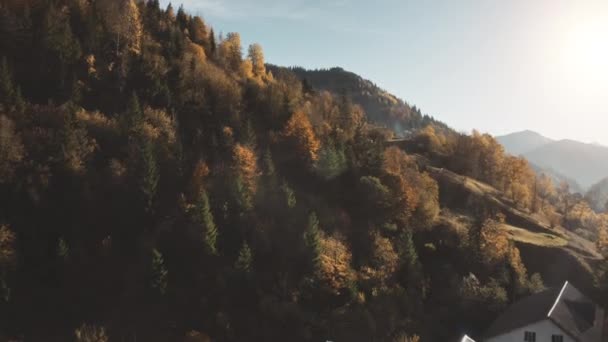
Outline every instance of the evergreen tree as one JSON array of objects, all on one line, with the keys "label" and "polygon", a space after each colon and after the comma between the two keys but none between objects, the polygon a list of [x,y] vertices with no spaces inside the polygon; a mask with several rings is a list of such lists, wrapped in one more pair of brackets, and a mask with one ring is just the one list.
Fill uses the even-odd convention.
[{"label": "evergreen tree", "polygon": [[248,242],[244,242],[239,252],[238,258],[235,263],[235,268],[240,271],[244,273],[249,273],[252,271],[253,255],[251,250],[247,243]]},{"label": "evergreen tree", "polygon": [[162,295],[164,295],[166,292],[168,284],[168,272],[163,256],[157,249],[153,249],[152,254],[152,259],[151,272],[152,270],[151,279],[151,287]]},{"label": "evergreen tree", "polygon": [[140,187],[144,200],[144,204],[146,211],[151,212],[153,208],[160,176],[157,164],[153,143],[145,138],[140,138],[141,142],[140,152],[141,156],[141,170]]},{"label": "evergreen tree", "polygon": [[321,265],[321,233],[319,227],[319,221],[315,213],[313,212],[309,215],[307,227],[304,233],[303,237],[305,245],[311,261],[311,264],[315,273],[320,269]]},{"label": "evergreen tree", "polygon": [[55,5],[51,5],[48,11],[47,10],[42,32],[44,33],[43,40],[46,49],[57,57],[60,62],[60,68],[64,68],[66,64],[70,64],[77,60],[82,54],[80,44],[72,32],[69,19],[61,9],[55,7]]},{"label": "evergreen tree", "polygon": [[58,240],[57,249],[57,254],[61,259],[66,260],[68,259],[70,251],[69,252],[69,247],[65,239],[61,238]]},{"label": "evergreen tree", "polygon": [[401,240],[402,240],[401,246],[403,246],[401,251],[401,259],[404,260],[406,266],[409,272],[414,272],[419,265],[418,252],[417,254],[416,248],[414,244],[412,230],[405,230],[402,234]]},{"label": "evergreen tree", "polygon": [[11,103],[14,97],[14,93],[15,91],[12,78],[11,72],[8,65],[7,58],[3,57],[0,63],[0,103],[8,104]]},{"label": "evergreen tree", "polygon": [[326,144],[328,145],[322,148],[320,153],[319,158],[316,164],[316,168],[319,175],[323,178],[327,180],[333,179],[341,174],[347,168],[346,157],[344,151],[336,148],[331,144]]},{"label": "evergreen tree", "polygon": [[205,250],[208,254],[215,255],[217,254],[217,249],[216,245],[217,243],[218,231],[214,221],[210,206],[208,197],[206,191],[201,191],[195,209],[195,222],[201,226],[202,232],[202,239]]},{"label": "evergreen tree", "polygon": [[256,148],[257,141],[257,137],[251,121],[250,119],[247,119],[243,129],[243,133],[242,140],[244,145],[252,149]]},{"label": "evergreen tree", "polygon": [[207,51],[208,55],[212,60],[215,59],[217,46],[214,30],[212,29],[210,29],[209,38],[209,51]]},{"label": "evergreen tree", "polygon": [[244,183],[242,177],[237,176],[233,183],[233,188],[234,196],[237,206],[240,210],[240,215],[242,215],[246,212],[250,211],[253,207],[253,203],[251,193],[247,188]]},{"label": "evergreen tree", "polygon": [[296,198],[295,193],[293,190],[286,181],[283,181],[283,183],[281,187],[281,189],[285,197],[286,204],[288,208],[292,209],[295,208],[296,204]]},{"label": "evergreen tree", "polygon": [[127,133],[132,134],[138,132],[143,124],[144,120],[143,110],[140,105],[139,99],[136,93],[134,91],[129,100],[126,111],[123,117],[123,124],[124,128]]},{"label": "evergreen tree", "polygon": [[270,149],[266,149],[263,156],[263,162],[264,172],[267,177],[272,177],[273,179],[276,175],[276,169],[275,167]]}]

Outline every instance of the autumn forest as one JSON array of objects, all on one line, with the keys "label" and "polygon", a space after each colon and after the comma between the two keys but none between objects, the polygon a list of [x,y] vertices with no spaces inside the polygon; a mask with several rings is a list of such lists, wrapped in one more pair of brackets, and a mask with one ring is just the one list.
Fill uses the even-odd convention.
[{"label": "autumn forest", "polygon": [[[188,14],[183,8],[161,8],[157,0],[0,0],[0,341],[448,341],[466,332],[482,331],[511,301],[563,282],[565,275],[544,266],[537,256],[568,261],[580,286],[608,305],[608,277],[602,256],[608,246],[608,214],[593,208],[584,197],[532,169],[523,158],[510,156],[490,134],[463,134],[387,95],[361,96],[314,87],[342,71],[311,72],[267,64],[261,45],[242,46],[239,33],[219,34],[200,17]],[[555,236],[551,245],[509,233],[523,231],[534,237]],[[406,137],[394,130],[397,124],[412,132]]]}]

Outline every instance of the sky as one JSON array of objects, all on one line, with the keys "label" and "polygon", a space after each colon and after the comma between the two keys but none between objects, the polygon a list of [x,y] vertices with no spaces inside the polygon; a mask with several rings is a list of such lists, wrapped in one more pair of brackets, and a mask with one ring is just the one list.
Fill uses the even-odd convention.
[{"label": "sky", "polygon": [[608,145],[608,16],[608,0],[443,0],[421,1],[397,0],[182,0],[186,11],[203,17],[217,32],[240,32],[244,48],[255,41],[263,46],[267,62],[279,65],[312,68],[327,68],[338,66],[356,73],[460,131],[469,132],[473,129],[498,135],[529,129],[555,139],[571,139]]}]

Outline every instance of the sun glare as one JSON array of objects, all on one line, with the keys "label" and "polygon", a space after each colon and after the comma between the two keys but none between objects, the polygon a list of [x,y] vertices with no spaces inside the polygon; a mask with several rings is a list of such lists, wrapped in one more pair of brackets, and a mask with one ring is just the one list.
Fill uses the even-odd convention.
[{"label": "sun glare", "polygon": [[608,22],[584,22],[574,26],[568,31],[562,46],[564,50],[562,54],[565,71],[576,76],[576,80],[590,82],[597,86],[599,82],[605,82],[608,75]]}]

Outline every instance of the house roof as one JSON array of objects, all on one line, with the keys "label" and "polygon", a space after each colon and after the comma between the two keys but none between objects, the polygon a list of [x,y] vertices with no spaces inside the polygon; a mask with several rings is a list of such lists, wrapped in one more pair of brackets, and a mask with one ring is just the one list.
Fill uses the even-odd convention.
[{"label": "house roof", "polygon": [[591,330],[595,325],[596,315],[599,311],[598,307],[573,286],[567,282],[559,289],[551,289],[526,297],[510,306],[505,312],[494,321],[485,333],[486,338],[493,337],[544,319],[549,319],[552,321],[573,338],[579,340]]},{"label": "house roof", "polygon": [[461,340],[460,342],[476,342],[473,339],[466,335],[464,335]]},{"label": "house roof", "polygon": [[559,295],[547,316],[553,321],[553,322],[576,339],[580,340],[590,329],[594,328],[596,320],[596,315],[599,311],[596,305],[573,286],[566,282],[562,288]]}]

